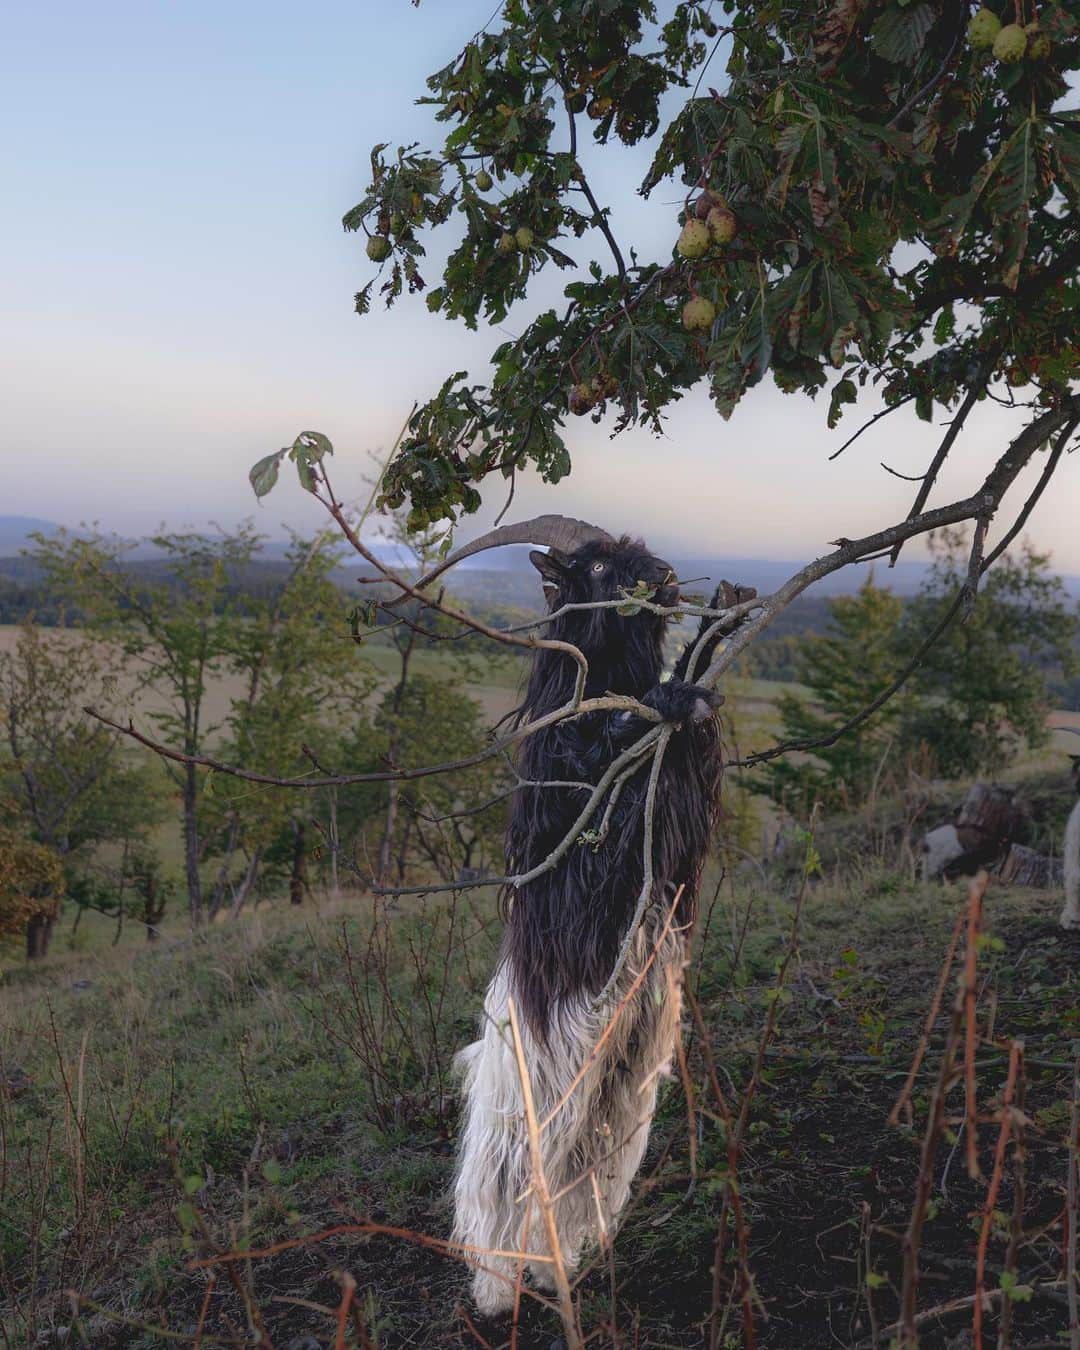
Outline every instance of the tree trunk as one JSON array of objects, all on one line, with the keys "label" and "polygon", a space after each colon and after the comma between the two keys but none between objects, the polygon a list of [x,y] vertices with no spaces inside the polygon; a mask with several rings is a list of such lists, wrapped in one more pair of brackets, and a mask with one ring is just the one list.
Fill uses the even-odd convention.
[{"label": "tree trunk", "polygon": [[165,897],[161,894],[159,878],[155,875],[149,874],[142,879],[141,886],[143,901],[143,913],[142,917],[148,941],[155,941],[161,936],[157,928],[165,914]]},{"label": "tree trunk", "polygon": [[208,905],[208,917],[213,920],[224,902],[229,876],[229,864],[238,844],[240,827],[239,815],[234,812],[231,818],[221,861],[218,872]]},{"label": "tree trunk", "polygon": [[335,787],[330,787],[328,794],[330,857],[331,898],[337,900],[340,895],[338,860],[339,843],[338,830],[337,791]]},{"label": "tree trunk", "polygon": [[229,914],[230,921],[238,916],[257,877],[262,855],[262,848],[255,850],[249,860],[244,876],[234,894]]},{"label": "tree trunk", "polygon": [[290,902],[294,905],[302,905],[307,882],[306,875],[307,856],[306,851],[306,827],[303,822],[295,819],[292,822],[294,841],[292,868],[290,879]]},{"label": "tree trunk", "polygon": [[201,881],[199,871],[199,846],[197,808],[197,787],[196,766],[188,764],[186,768],[183,791],[185,866],[190,919],[194,929],[200,927],[203,920],[203,911]]},{"label": "tree trunk", "polygon": [[27,926],[26,939],[26,955],[28,960],[35,960],[43,958],[47,953],[55,918],[54,914],[40,911],[32,915]]},{"label": "tree trunk", "polygon": [[[380,845],[377,864],[376,881],[379,886],[386,886],[389,875],[397,817],[400,785],[398,780],[389,780],[388,785],[388,797],[383,836]],[[396,721],[403,702],[408,679],[410,661],[417,635],[410,629],[408,638],[400,653],[401,658],[399,678],[391,702],[393,718],[387,757],[389,764],[395,767],[400,744],[400,730]]]},{"label": "tree trunk", "polygon": [[955,825],[958,835],[966,853],[983,862],[989,862],[1005,852],[1016,837],[1023,824],[1023,812],[1017,804],[1011,790],[975,782],[970,788],[956,817]]},{"label": "tree trunk", "polygon": [[1062,862],[1020,844],[1013,844],[1008,853],[997,869],[998,876],[1006,884],[1046,888],[1063,886],[1064,875]]}]

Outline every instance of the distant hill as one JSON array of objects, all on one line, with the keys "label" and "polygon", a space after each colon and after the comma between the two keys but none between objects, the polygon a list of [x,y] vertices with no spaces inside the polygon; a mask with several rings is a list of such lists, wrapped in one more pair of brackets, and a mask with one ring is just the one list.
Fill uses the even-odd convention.
[{"label": "distant hill", "polygon": [[[453,572],[453,589],[463,596],[497,597],[505,604],[539,607],[542,599],[535,572],[528,560],[529,546],[511,546],[465,559]],[[806,561],[734,557],[710,557],[698,555],[685,558],[671,557],[672,566],[693,592],[705,591],[722,579],[756,587],[760,593],[771,592],[802,567]],[[25,561],[16,555],[33,544],[32,533],[54,534],[63,528],[55,522],[30,516],[0,515],[0,576],[24,583],[30,579]],[[905,597],[917,592],[929,569],[926,563],[911,556],[890,568],[881,561],[873,565],[876,582]],[[828,576],[812,588],[814,598],[854,593],[865,579],[870,565],[858,565]],[[342,543],[336,580],[348,587],[357,576],[369,574],[372,568]],[[406,551],[389,541],[375,541],[370,545],[376,556],[395,569],[410,571],[412,561]],[[263,545],[260,561],[269,565],[284,560],[289,542],[270,539]],[[129,557],[132,562],[150,561],[161,555],[148,541],[137,541]],[[1080,600],[1080,576],[1062,576],[1064,586],[1071,598]]]},{"label": "distant hill", "polygon": [[32,546],[33,541],[30,537],[34,532],[49,535],[56,533],[61,527],[54,522],[39,518],[17,515],[0,515],[0,558],[17,554],[25,547]]}]

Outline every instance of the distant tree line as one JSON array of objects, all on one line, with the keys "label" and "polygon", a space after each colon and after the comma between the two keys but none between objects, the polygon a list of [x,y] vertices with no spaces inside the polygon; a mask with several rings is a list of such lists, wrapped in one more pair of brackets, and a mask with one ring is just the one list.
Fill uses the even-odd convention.
[{"label": "distant tree line", "polygon": [[[233,914],[262,893],[285,893],[299,905],[315,885],[334,893],[351,879],[402,878],[415,867],[442,880],[491,867],[500,849],[501,813],[485,805],[502,790],[503,766],[489,760],[446,784],[374,782],[327,788],[274,788],[214,773],[193,761],[208,755],[298,781],[342,770],[358,773],[475,754],[485,743],[483,712],[464,687],[479,671],[467,644],[444,642],[436,624],[406,611],[388,617],[350,600],[333,578],[337,554],[326,538],[294,539],[286,560],[266,566],[253,558],[262,540],[248,527],[212,538],[175,532],[154,538],[160,556],[149,563],[126,558],[130,545],[113,537],[60,535],[41,540],[32,560],[33,584],[54,605],[49,614],[80,622],[62,632],[23,618],[14,642],[0,653],[0,941],[23,940],[28,957],[43,956],[64,903],[78,922],[89,910],[144,927],[149,938],[156,936],[170,896],[181,894],[193,928]],[[130,723],[148,737],[178,748],[185,760],[161,759],[119,732]],[[417,652],[439,649],[437,675],[415,669]],[[391,675],[368,654],[373,642],[393,652]]]},{"label": "distant tree line", "polygon": [[[1046,715],[1078,677],[1078,610],[1048,566],[1048,558],[1027,545],[1001,558],[984,579],[977,604],[965,604],[969,547],[961,531],[945,531],[931,538],[933,565],[918,595],[905,602],[869,576],[857,594],[828,601],[827,631],[800,640],[791,673],[806,691],[781,694],[782,743],[790,743],[795,752],[764,764],[758,786],[794,811],[805,811],[815,799],[833,807],[859,804],[873,785],[898,781],[915,762],[925,772],[948,778],[1000,772],[1024,746],[1038,747],[1047,741]],[[910,672],[898,691],[878,708],[873,706],[904,672]],[[939,633],[940,626],[957,607],[961,616]]]}]

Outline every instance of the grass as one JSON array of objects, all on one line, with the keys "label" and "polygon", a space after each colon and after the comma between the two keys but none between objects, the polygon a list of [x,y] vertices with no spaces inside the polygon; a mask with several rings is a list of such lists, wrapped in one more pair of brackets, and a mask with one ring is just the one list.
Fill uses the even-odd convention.
[{"label": "grass", "polygon": [[[355,1217],[445,1235],[455,1122],[449,1056],[470,1037],[500,929],[489,898],[451,907],[422,901],[378,910],[369,896],[351,895],[317,910],[265,904],[250,917],[194,940],[175,929],[163,942],[55,954],[38,968],[9,971],[0,994],[2,1323],[9,1345],[83,1343],[104,1347],[166,1345],[155,1326],[193,1339],[207,1280],[189,1261],[209,1244],[253,1248],[312,1233]],[[913,1127],[894,1129],[885,1119],[909,1061],[962,889],[918,886],[879,858],[835,869],[809,893],[796,961],[750,1123],[741,1182],[751,1227],[751,1266],[769,1321],[759,1320],[760,1344],[788,1347],[855,1343],[868,1332],[862,1262],[869,1258],[881,1325],[888,1321],[898,1275],[898,1233],[906,1222],[935,1047],[918,1084]],[[995,889],[987,904],[992,939],[981,954],[980,1083],[987,1112],[1004,1076],[1004,1040],[1023,1034],[1031,1070],[1028,1227],[1043,1230],[1023,1256],[1025,1280],[1052,1281],[1064,1176],[1071,1038],[1080,1037],[1077,950],[1052,927],[1059,896]],[[466,1292],[460,1268],[423,1248],[382,1236],[340,1237],[246,1263],[241,1285],[277,1345],[330,1346],[341,1289],[334,1270],[352,1271],[369,1333],[379,1346],[474,1344],[457,1309]],[[722,1132],[706,1112],[699,1116],[699,1180],[687,1175],[686,1104],[676,1081],[664,1091],[642,1190],[617,1244],[623,1327],[637,1319],[640,1346],[700,1346],[725,1154]],[[747,1080],[792,914],[792,877],[780,869],[767,878],[714,878],[705,893],[694,979],[724,1080],[734,1091]],[[979,1190],[944,1156],[935,1170],[935,1219],[928,1225],[925,1303],[968,1292]],[[1017,1309],[1017,1334],[1046,1340],[1062,1310],[1038,1298]],[[222,1280],[211,1297],[213,1334],[244,1326],[242,1299]],[[584,1285],[586,1318],[608,1316],[608,1282],[598,1275]],[[554,1324],[530,1313],[521,1346],[550,1346]],[[74,1321],[65,1288],[91,1299]]]}]

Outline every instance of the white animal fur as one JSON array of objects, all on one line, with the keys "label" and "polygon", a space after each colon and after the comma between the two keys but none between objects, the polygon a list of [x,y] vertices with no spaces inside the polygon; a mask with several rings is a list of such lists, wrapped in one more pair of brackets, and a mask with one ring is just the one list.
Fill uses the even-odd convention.
[{"label": "white animal fur", "polygon": [[1060,925],[1067,929],[1080,929],[1080,800],[1070,814],[1065,831],[1064,851],[1065,903],[1060,918]]},{"label": "white animal fur", "polygon": [[961,857],[965,851],[954,825],[945,825],[925,833],[923,841],[923,855],[921,861],[921,874],[924,881],[942,876],[946,867]]},{"label": "white animal fur", "polygon": [[[572,1275],[587,1247],[611,1237],[645,1151],[660,1077],[667,1073],[679,1028],[685,944],[682,934],[668,932],[643,982],[622,1010],[610,1036],[567,1101],[541,1135],[542,1160],[548,1188],[556,1199],[555,1214],[565,1266]],[[465,1101],[455,1198],[454,1240],[474,1268],[473,1295],[479,1312],[492,1317],[512,1308],[519,1262],[511,1257],[483,1255],[487,1251],[550,1253],[536,1199],[531,1204],[529,1233],[522,1231],[532,1173],[520,1082],[508,1021],[507,1000],[512,995],[506,966],[499,967],[487,991],[481,1038],[458,1054],[456,1064],[462,1076]],[[544,1045],[519,1021],[538,1119],[543,1122],[565,1095],[657,942],[657,926],[645,921],[604,1009],[591,1012],[587,995],[562,1008]],[[531,1263],[532,1280],[544,1288],[553,1287],[549,1263]]]}]

